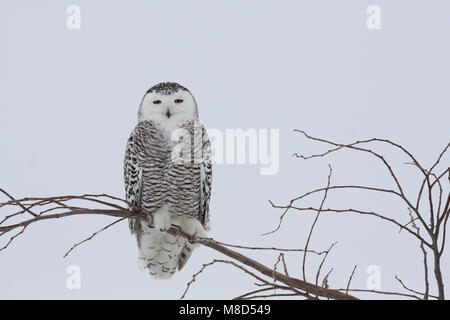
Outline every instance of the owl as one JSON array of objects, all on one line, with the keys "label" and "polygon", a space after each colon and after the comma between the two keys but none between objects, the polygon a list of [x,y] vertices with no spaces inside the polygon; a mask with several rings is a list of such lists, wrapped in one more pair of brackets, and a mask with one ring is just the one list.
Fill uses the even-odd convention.
[{"label": "owl", "polygon": [[[137,238],[139,267],[148,270],[151,276],[160,279],[167,279],[183,268],[195,247],[195,243],[190,240],[199,237],[206,237],[206,233],[209,229],[209,207],[212,173],[210,141],[204,127],[199,121],[197,104],[191,92],[179,83],[165,82],[154,86],[146,92],[141,102],[138,113],[138,122],[127,142],[124,164],[124,175],[126,198],[130,210],[143,215],[143,219],[129,219],[130,230]],[[178,228],[192,237],[189,239],[164,232],[172,227]]]}]

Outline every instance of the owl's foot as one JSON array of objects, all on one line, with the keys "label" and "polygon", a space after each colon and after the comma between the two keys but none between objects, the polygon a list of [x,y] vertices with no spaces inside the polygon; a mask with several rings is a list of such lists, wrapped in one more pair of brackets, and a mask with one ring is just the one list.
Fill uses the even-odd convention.
[{"label": "owl's foot", "polygon": [[181,226],[181,230],[186,233],[189,237],[188,239],[191,244],[196,243],[195,239],[198,238],[207,238],[207,234],[202,224],[197,219],[193,218],[185,218],[184,222]]},{"label": "owl's foot", "polygon": [[154,226],[157,230],[164,231],[169,230],[171,227],[171,216],[170,211],[163,207],[154,212],[153,214],[153,218]]}]

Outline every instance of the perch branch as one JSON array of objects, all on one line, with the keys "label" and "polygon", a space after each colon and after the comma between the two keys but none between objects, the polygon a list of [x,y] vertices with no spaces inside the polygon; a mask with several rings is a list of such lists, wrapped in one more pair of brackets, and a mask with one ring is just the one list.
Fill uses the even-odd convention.
[{"label": "perch branch", "polygon": [[[127,218],[133,218],[145,220],[149,213],[145,212],[137,213],[130,211],[127,207],[122,205],[127,203],[124,200],[103,194],[98,195],[66,196],[43,198],[25,198],[17,200],[10,200],[0,204],[0,208],[10,207],[15,208],[20,207],[22,212],[28,212],[23,208],[39,208],[40,212],[30,218],[20,219],[21,215],[15,216],[0,223],[0,240],[6,233],[20,229],[19,234],[22,234],[29,226],[38,222],[43,221],[59,219],[71,216],[84,215],[101,215],[119,218],[113,222],[93,234],[88,238],[75,244],[65,255],[69,254],[73,249],[90,240],[100,233],[115,224]],[[305,281],[276,272],[260,263],[238,252],[232,250],[212,239],[200,238],[195,240],[201,244],[225,255],[247,267],[240,266],[239,269],[253,270],[264,276],[271,278],[273,277],[278,281],[295,290],[297,295],[301,295],[307,286],[318,292],[320,297],[328,297],[332,299],[340,299],[349,300],[358,298],[339,291],[326,288],[318,288],[313,284],[306,283]],[[85,202],[97,205],[102,205],[104,208],[88,208],[72,205],[72,201]],[[176,228],[172,228],[166,232],[172,233],[172,235],[188,236]],[[8,246],[17,238],[18,234],[12,238],[8,242]],[[242,246],[242,249],[253,249],[258,247],[248,247]],[[259,280],[263,280],[262,276],[257,276]],[[233,265],[237,266],[238,264],[232,261]],[[273,250],[277,248],[264,248]],[[13,222],[11,219],[20,220]],[[119,203],[110,202],[114,201]]]}]

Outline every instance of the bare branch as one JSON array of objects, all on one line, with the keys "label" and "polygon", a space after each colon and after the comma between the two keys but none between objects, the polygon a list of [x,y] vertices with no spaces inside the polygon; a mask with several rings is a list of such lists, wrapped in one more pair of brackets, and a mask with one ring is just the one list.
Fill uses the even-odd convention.
[{"label": "bare branch", "polygon": [[[415,290],[411,289],[405,285],[403,281],[397,276],[395,276],[395,278],[401,285],[404,289],[408,291],[419,295],[423,295],[424,296],[424,300],[428,300],[428,294],[426,293],[422,293]],[[438,299],[438,297],[436,296],[430,295],[430,297]]]},{"label": "bare branch", "polygon": [[[307,283],[306,280],[306,260],[307,252],[308,248],[314,228],[317,222],[321,212],[326,199],[328,193],[328,189],[330,185],[332,170],[331,166],[329,164],[329,173],[327,181],[327,187],[324,193],[321,203],[314,220],[309,232],[309,233],[305,246],[303,257],[302,269],[303,275],[303,279],[305,280],[305,284]],[[309,294],[309,290],[307,284],[306,287],[306,294]],[[317,290],[316,293],[317,295]]]},{"label": "bare branch", "polygon": [[355,265],[352,272],[350,277],[348,281],[348,283],[346,289],[346,293],[347,295],[349,290],[350,284],[351,282],[354,274],[357,267],[356,265]]},{"label": "bare branch", "polygon": [[[316,275],[316,279],[315,283],[317,289],[318,286],[318,282],[320,275],[321,270],[329,253],[330,253],[332,249],[337,243],[338,242],[334,242],[329,248],[326,252],[318,268]],[[316,289],[316,297],[318,297],[318,293]],[[327,275],[324,279],[328,277],[328,273]]]},{"label": "bare branch", "polygon": [[415,213],[423,225],[427,232],[431,233],[431,230],[428,226],[419,212],[415,208],[407,198],[399,181],[391,166],[385,159],[381,154],[377,153],[370,149],[358,147],[356,145],[369,142],[376,141],[388,143],[397,147],[404,151],[407,155],[411,157],[418,167],[422,167],[411,154],[402,147],[397,144],[385,139],[381,139],[375,138],[367,140],[354,142],[355,143],[344,145],[320,138],[314,137],[309,135],[305,132],[297,129],[293,131],[302,133],[308,139],[328,144],[337,147],[333,150],[329,150],[328,152],[321,154],[314,155],[309,157],[299,156],[301,158],[305,159],[309,159],[315,157],[322,157],[330,153],[338,150],[343,148],[350,149],[363,152],[368,153],[372,155],[381,160],[384,165],[389,172],[397,187],[401,196],[404,201]]},{"label": "bare branch", "polygon": [[122,221],[127,218],[124,217],[122,218],[120,218],[109,224],[104,227],[98,231],[94,232],[91,236],[79,242],[74,245],[64,254],[63,258],[67,257],[75,248],[84,243],[94,238],[95,236],[109,228],[117,223]]},{"label": "bare branch", "polygon": [[[398,227],[405,230],[421,241],[423,241],[427,246],[431,248],[431,244],[421,237],[417,235],[414,231],[406,227],[402,224],[396,221],[395,219],[389,218],[378,213],[371,211],[365,211],[357,209],[351,209],[353,208],[346,209],[326,208],[321,210],[322,213],[357,213],[363,215],[367,215],[374,216],[383,220],[388,221],[394,224]],[[312,207],[307,207],[285,206],[273,205],[274,208],[287,209],[293,209],[299,211],[311,211],[316,212],[320,209]]]}]

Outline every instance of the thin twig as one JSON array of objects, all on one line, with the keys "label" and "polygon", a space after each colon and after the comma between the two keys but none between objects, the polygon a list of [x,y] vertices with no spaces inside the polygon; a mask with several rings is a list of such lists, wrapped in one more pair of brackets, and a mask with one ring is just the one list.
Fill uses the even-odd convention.
[{"label": "thin twig", "polygon": [[102,232],[121,221],[122,221],[127,218],[124,217],[122,218],[120,218],[111,223],[107,225],[101,229],[93,233],[92,235],[85,239],[75,244],[64,254],[63,258],[67,257],[75,248],[84,243],[92,239],[97,235]]},{"label": "thin twig", "polygon": [[357,265],[355,265],[352,272],[350,277],[348,281],[348,283],[346,289],[346,293],[347,295],[349,290],[350,284],[354,274],[357,267]]},{"label": "thin twig", "polygon": [[[308,248],[314,228],[317,222],[324,204],[326,200],[328,192],[328,188],[330,185],[332,170],[331,166],[329,164],[329,173],[327,181],[327,187],[324,193],[321,203],[309,232],[309,234],[305,245],[303,257],[302,268],[303,278],[306,285],[306,260],[307,252]],[[309,292],[309,289],[307,285],[306,286],[306,293],[308,296]],[[316,294],[317,296],[317,291]]]}]

